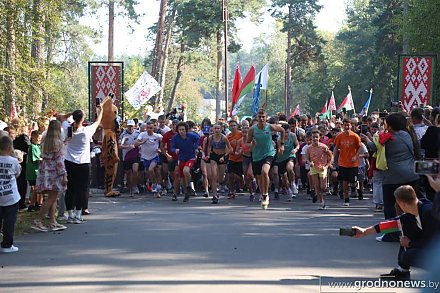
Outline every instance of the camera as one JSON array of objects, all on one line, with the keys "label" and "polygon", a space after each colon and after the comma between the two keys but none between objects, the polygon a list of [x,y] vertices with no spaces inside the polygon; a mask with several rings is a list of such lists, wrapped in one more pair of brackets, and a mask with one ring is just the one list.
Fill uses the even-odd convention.
[{"label": "camera", "polygon": [[402,102],[400,101],[393,101],[390,103],[390,107],[401,108],[402,106]]},{"label": "camera", "polygon": [[347,236],[352,237],[356,235],[356,230],[352,228],[340,228],[339,232],[339,236]]},{"label": "camera", "polygon": [[67,137],[70,138],[73,136],[73,128],[72,126],[68,126],[67,129]]},{"label": "camera", "polygon": [[440,163],[435,161],[415,161],[414,166],[414,171],[416,174],[423,175],[436,175],[440,173]]}]

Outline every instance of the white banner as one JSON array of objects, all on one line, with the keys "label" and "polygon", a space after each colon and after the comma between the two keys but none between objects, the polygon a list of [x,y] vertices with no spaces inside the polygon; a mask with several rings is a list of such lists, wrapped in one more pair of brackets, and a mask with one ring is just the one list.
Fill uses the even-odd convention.
[{"label": "white banner", "polygon": [[139,110],[141,107],[143,105],[150,100],[151,97],[161,90],[161,88],[157,81],[150,75],[145,71],[144,71],[140,78],[136,82],[133,87],[128,90],[125,94],[127,101],[132,105],[134,109]]}]

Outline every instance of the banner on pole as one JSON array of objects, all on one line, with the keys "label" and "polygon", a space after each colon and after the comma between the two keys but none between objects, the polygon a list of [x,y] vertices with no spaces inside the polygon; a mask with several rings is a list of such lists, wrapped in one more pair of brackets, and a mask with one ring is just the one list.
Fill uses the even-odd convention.
[{"label": "banner on pole", "polygon": [[161,86],[159,84],[151,75],[144,71],[140,78],[136,82],[133,87],[128,90],[125,94],[127,101],[132,105],[134,109],[139,110],[141,106],[148,102],[155,94],[161,90]]}]

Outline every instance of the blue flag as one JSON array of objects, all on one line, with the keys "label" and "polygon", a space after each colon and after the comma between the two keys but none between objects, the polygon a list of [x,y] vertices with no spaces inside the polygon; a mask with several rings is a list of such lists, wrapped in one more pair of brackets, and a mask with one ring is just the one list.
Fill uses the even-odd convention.
[{"label": "blue flag", "polygon": [[257,113],[259,108],[260,100],[260,89],[262,85],[261,84],[261,74],[259,74],[258,81],[255,85],[253,97],[252,106],[253,115],[254,117]]},{"label": "blue flag", "polygon": [[362,109],[360,113],[359,114],[363,116],[366,115],[368,115],[369,106],[370,104],[373,92],[373,91],[372,87],[370,90],[370,94],[368,99]]}]

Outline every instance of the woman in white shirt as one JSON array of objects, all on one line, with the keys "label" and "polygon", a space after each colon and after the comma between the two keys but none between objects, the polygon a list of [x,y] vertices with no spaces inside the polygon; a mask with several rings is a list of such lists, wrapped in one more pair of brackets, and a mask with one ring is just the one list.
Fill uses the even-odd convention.
[{"label": "woman in white shirt", "polygon": [[89,193],[90,161],[91,163],[90,152],[90,142],[100,123],[102,118],[101,105],[97,109],[98,115],[96,121],[92,124],[88,126],[83,126],[83,122],[85,121],[85,116],[83,110],[77,110],[72,113],[72,117],[74,121],[71,126],[72,128],[72,137],[67,139],[68,141],[65,159],[65,164],[68,180],[67,188],[65,197],[66,209],[69,213],[67,223],[73,223],[78,224],[82,223],[81,213],[83,209],[87,209]]}]

